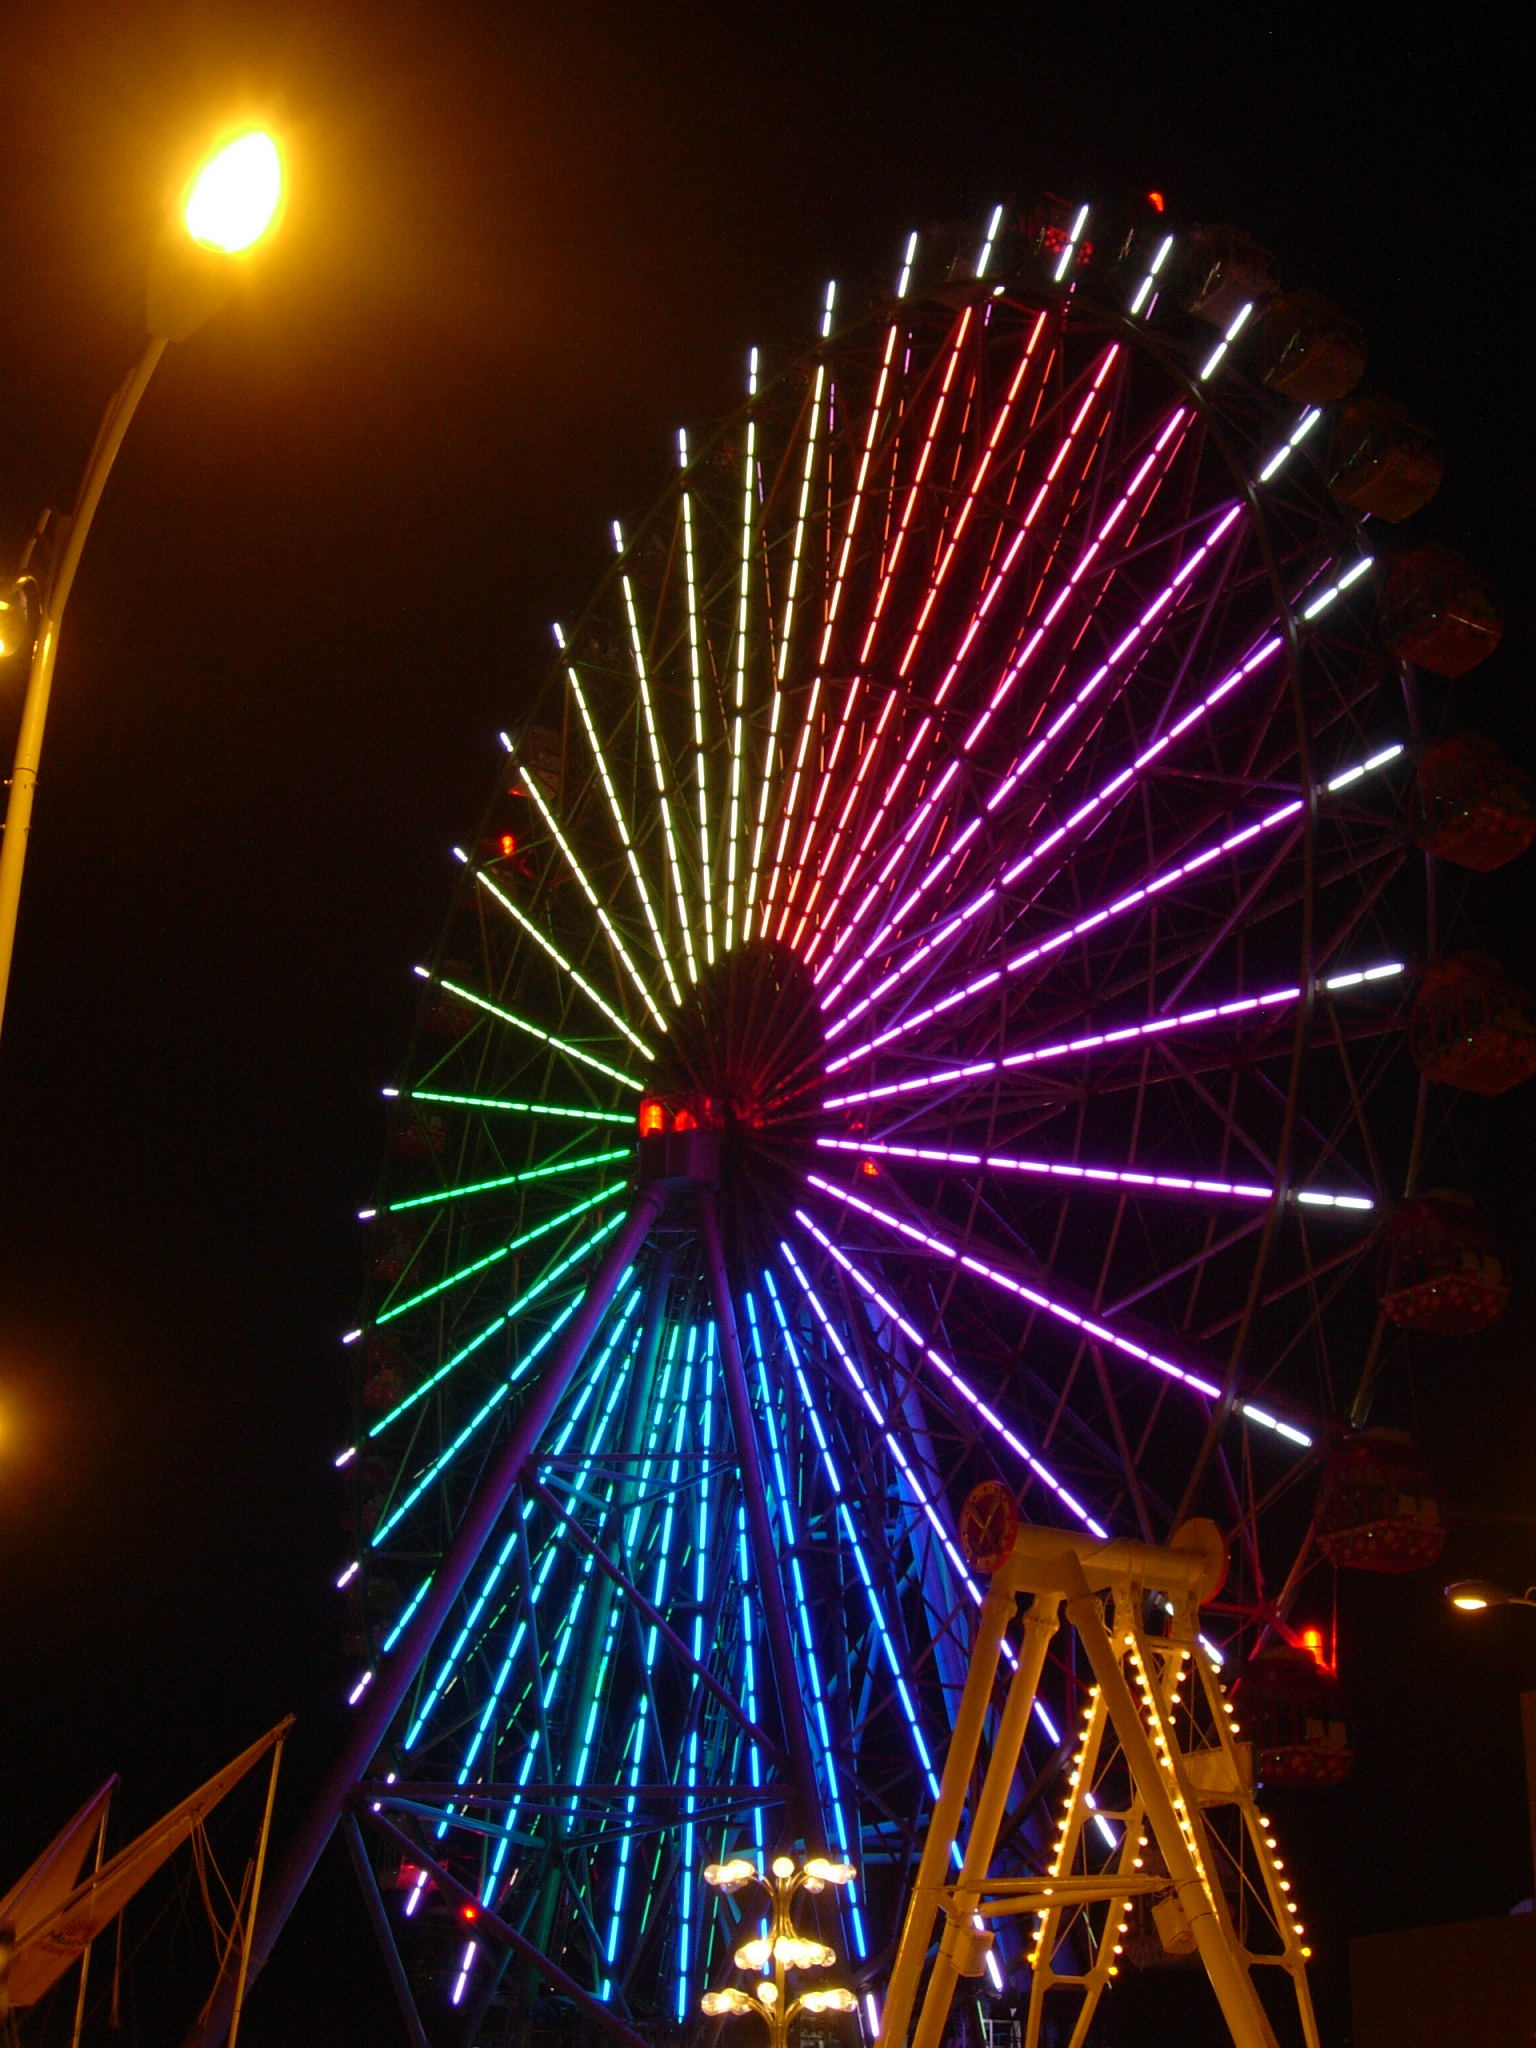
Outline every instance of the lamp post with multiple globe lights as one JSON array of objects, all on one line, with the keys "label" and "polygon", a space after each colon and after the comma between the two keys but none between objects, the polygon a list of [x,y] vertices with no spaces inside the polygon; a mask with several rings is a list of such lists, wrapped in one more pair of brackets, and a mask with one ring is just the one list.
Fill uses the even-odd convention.
[{"label": "lamp post with multiple globe lights", "polygon": [[856,1873],[853,1865],[821,1856],[810,1857],[798,1870],[791,1857],[779,1855],[766,1875],[750,1859],[739,1857],[704,1868],[704,1883],[728,1895],[750,1885],[766,1891],[772,1902],[772,1920],[767,1932],[745,1941],[733,1953],[737,1969],[756,1973],[759,1980],[752,1992],[730,1986],[704,1993],[700,2009],[709,2017],[729,2017],[755,2013],[767,2024],[770,2048],[784,2048],[790,2024],[802,2013],[852,2012],[856,2009],[855,1993],[841,1986],[822,1986],[788,1997],[788,1972],[835,1967],[839,1959],[835,1950],[816,1938],[802,1935],[793,1924],[792,1905],[800,1891],[820,1892],[829,1884],[838,1888],[850,1884]]},{"label": "lamp post with multiple globe lights", "polygon": [[[167,218],[150,261],[147,301],[148,341],[142,356],[107,406],[72,512],[66,521],[46,518],[23,558],[20,574],[0,599],[0,662],[30,650],[29,672],[0,847],[0,1022],[7,995],[30,823],[62,618],[103,488],[135,412],[167,344],[187,339],[234,293],[247,261],[270,239],[279,219],[285,190],[279,145],[266,130],[247,126],[230,136],[206,159]],[[49,559],[35,573],[30,565],[40,540]]]}]

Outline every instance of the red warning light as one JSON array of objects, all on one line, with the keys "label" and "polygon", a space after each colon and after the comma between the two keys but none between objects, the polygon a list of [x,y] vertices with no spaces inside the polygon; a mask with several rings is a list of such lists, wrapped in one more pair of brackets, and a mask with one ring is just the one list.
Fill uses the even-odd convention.
[{"label": "red warning light", "polygon": [[499,842],[501,857],[510,858],[516,853],[516,840],[514,834],[508,832],[500,835]]},{"label": "red warning light", "polygon": [[639,1131],[642,1138],[663,1133],[665,1128],[665,1110],[662,1102],[655,1098],[643,1098],[639,1106]]},{"label": "red warning light", "polygon": [[879,1170],[874,1161],[867,1158],[861,1161],[860,1168],[861,1173],[867,1177],[878,1177]]},{"label": "red warning light", "polygon": [[1302,1630],[1300,1646],[1310,1653],[1317,1665],[1322,1668],[1328,1668],[1328,1662],[1325,1653],[1322,1631],[1317,1626],[1310,1626]]},{"label": "red warning light", "polygon": [[1149,203],[1158,214],[1164,213],[1165,207],[1164,195],[1157,191],[1151,191],[1146,196]]},{"label": "red warning light", "polygon": [[698,1129],[698,1121],[694,1114],[686,1107],[678,1110],[673,1121],[673,1131],[684,1132]]},{"label": "red warning light", "polygon": [[460,1918],[467,1923],[471,1923],[478,1918],[478,1911],[476,1907],[470,1904],[466,1904],[460,1907]]}]

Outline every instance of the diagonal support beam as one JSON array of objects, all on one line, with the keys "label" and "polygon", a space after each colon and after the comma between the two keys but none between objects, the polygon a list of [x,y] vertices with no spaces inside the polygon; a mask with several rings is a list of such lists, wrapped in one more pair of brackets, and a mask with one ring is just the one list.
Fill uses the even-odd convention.
[{"label": "diagonal support beam", "polygon": [[[430,1652],[502,1514],[513,1489],[607,1313],[619,1285],[646,1240],[666,1200],[664,1188],[643,1189],[589,1284],[583,1301],[530,1392],[506,1442],[483,1477],[417,1611],[393,1653],[381,1661],[371,1686],[362,1698],[349,1736],[289,1847],[258,1918],[250,1956],[249,1980],[253,1984],[358,1784],[365,1777],[424,1659]],[[204,2021],[188,2036],[188,2048],[215,2048],[228,2034],[233,1996],[233,1983],[221,1987]]]},{"label": "diagonal support beam", "polygon": [[373,1868],[362,1841],[355,1816],[349,1811],[342,1816],[341,1830],[354,1867],[370,1922],[381,1952],[411,2048],[430,2048],[389,1922]]},{"label": "diagonal support beam", "polygon": [[705,1191],[699,1201],[699,1226],[714,1315],[720,1338],[723,1372],[740,1466],[740,1476],[758,1579],[800,1825],[808,1850],[825,1853],[826,1836],[777,1554],[773,1542],[757,1436],[713,1196]]},{"label": "diagonal support beam", "polygon": [[[693,1658],[685,1643],[632,1581],[564,1508],[550,1489],[540,1480],[534,1479],[529,1490],[561,1524],[565,1533],[629,1600],[682,1664],[775,1762],[784,1763],[784,1753],[705,1666]],[[668,1788],[675,1797],[681,1788]]]},{"label": "diagonal support beam", "polygon": [[648,2048],[639,2035],[615,2013],[495,1913],[482,1905],[475,1892],[462,1884],[384,1816],[365,1810],[361,1817],[367,1826],[409,1854],[418,1867],[424,1868],[446,1898],[456,1906],[474,1911],[475,1939],[508,1950],[536,1968],[562,1996],[570,1999],[586,2017],[626,2048]]}]

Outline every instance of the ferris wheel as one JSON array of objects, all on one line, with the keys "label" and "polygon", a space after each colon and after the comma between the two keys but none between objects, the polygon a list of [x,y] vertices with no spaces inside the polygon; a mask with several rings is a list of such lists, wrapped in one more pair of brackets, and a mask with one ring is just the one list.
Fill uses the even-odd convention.
[{"label": "ferris wheel", "polygon": [[[1027,1519],[1156,1542],[1197,1513],[1229,1533],[1232,1573],[1207,1622],[1211,1654],[1238,1658],[1306,1616],[1318,1469],[1387,1372],[1398,1323],[1378,1310],[1380,1227],[1433,1149],[1435,1113],[1404,1027],[1429,941],[1423,869],[1404,819],[1419,732],[1415,692],[1379,637],[1380,529],[1430,496],[1439,462],[1428,436],[1383,400],[1344,400],[1364,365],[1360,334],[1312,293],[1279,298],[1268,258],[1231,230],[1176,236],[1154,206],[1039,207],[965,235],[913,236],[886,297],[848,309],[829,285],[811,344],[784,363],[751,353],[741,408],[714,432],[678,436],[676,473],[647,519],[613,531],[614,561],[516,728],[463,868],[392,1110],[392,1164],[369,1220],[372,1281],[356,1344],[353,1604],[359,1713],[391,1683],[369,1786],[458,1881],[451,1895],[408,1855],[389,1869],[412,1969],[474,2024],[513,2028],[550,1997],[649,2037],[688,2031],[729,1943],[698,1876],[707,1861],[799,1843],[855,1865],[837,1920],[868,2034],[962,1684],[980,1581],[958,1527],[973,1486],[999,1480]],[[1082,1706],[1072,1673],[1057,1668],[1034,1709],[1033,1768],[1059,1769]],[[475,1912],[513,1925],[539,1962],[509,1990]],[[1498,632],[1469,600],[1454,617],[1476,653]],[[1025,1802],[1011,1839],[1027,1859],[1040,1818]],[[993,1990],[1023,1964],[1004,1942],[988,1963]]]}]

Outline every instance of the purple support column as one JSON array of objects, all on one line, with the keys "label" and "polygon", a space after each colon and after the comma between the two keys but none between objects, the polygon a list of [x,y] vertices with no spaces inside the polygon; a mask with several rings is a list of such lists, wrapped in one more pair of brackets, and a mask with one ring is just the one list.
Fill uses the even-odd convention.
[{"label": "purple support column", "polygon": [[[496,1525],[517,1480],[604,1317],[623,1276],[639,1252],[667,1197],[665,1188],[642,1190],[516,1421],[511,1436],[479,1486],[421,1604],[394,1652],[382,1661],[359,1706],[350,1736],[304,1820],[262,1902],[251,1947],[248,1984],[255,1980],[337,1824],[349,1796],[362,1779]],[[227,2035],[233,1997],[233,1979],[223,1980],[205,2022],[188,2036],[188,2048],[215,2048]]]},{"label": "purple support column", "polygon": [[711,1194],[701,1193],[699,1208],[700,1232],[715,1318],[720,1337],[723,1371],[739,1460],[744,1501],[766,1623],[770,1654],[801,1825],[808,1849],[825,1854],[826,1839],[785,1600],[771,1529],[756,1433],[716,1214]]}]

